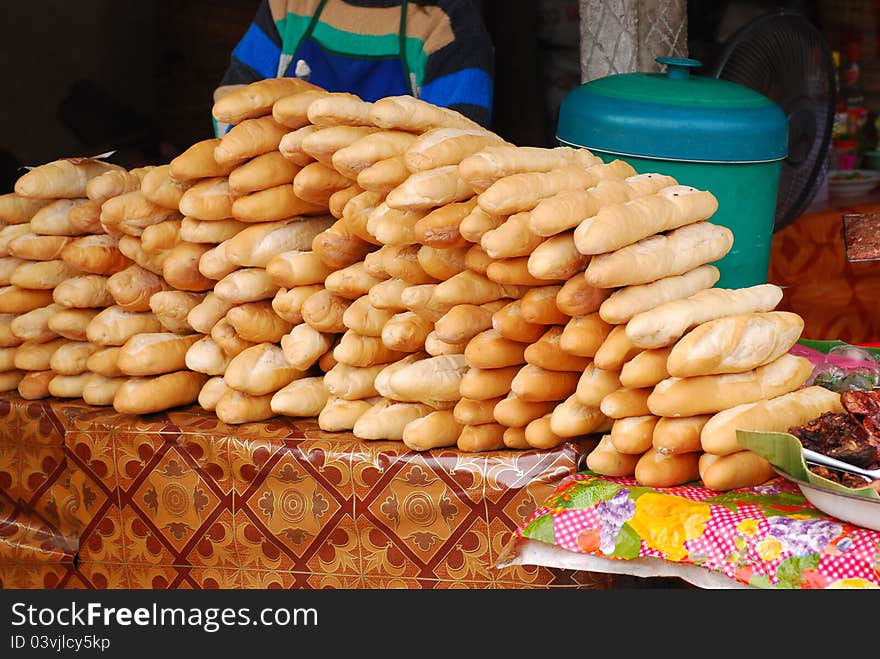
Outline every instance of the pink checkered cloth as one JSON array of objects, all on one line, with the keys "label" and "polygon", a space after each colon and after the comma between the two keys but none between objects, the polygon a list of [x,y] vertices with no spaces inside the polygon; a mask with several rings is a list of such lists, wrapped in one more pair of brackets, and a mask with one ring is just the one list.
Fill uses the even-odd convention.
[{"label": "pink checkered cloth", "polygon": [[720,493],[696,484],[667,488],[640,487],[633,478],[609,478],[581,472],[563,480],[552,495],[516,531],[513,539],[529,538],[573,552],[624,561],[644,557],[654,557],[681,564],[698,566],[724,575],[740,583],[761,588],[812,589],[841,588],[880,588],[880,532],[858,527],[827,516],[807,502],[796,485],[780,476],[761,486]]}]

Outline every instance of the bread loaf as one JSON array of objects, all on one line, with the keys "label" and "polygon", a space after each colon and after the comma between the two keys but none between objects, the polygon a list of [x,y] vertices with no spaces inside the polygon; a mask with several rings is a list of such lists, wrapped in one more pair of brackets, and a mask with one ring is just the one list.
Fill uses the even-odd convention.
[{"label": "bread loaf", "polygon": [[356,420],[381,399],[375,398],[349,401],[331,396],[318,416],[318,424],[321,430],[328,432],[338,432],[352,429]]},{"label": "bread loaf", "polygon": [[218,419],[224,423],[235,425],[266,420],[276,415],[271,408],[272,393],[261,395],[253,395],[230,388],[216,401],[214,411]]},{"label": "bread loaf", "polygon": [[750,313],[727,316],[700,324],[677,341],[670,351],[667,363],[669,374],[676,377],[686,377],[700,375],[741,372],[769,363],[786,353],[800,337],[804,326],[804,320],[797,314],[783,311]]},{"label": "bread loaf", "polygon": [[225,95],[216,99],[212,107],[212,116],[219,122],[230,124],[238,124],[247,119],[272,114],[274,104],[285,97],[307,91],[320,90],[316,86],[300,78],[288,77],[268,77],[237,88]]},{"label": "bread loaf", "polygon": [[174,247],[180,239],[179,235],[183,220],[184,219],[169,219],[153,225],[146,227],[140,235],[141,243],[141,247],[147,252],[155,252],[168,250]]},{"label": "bread loaf", "polygon": [[183,193],[179,203],[179,210],[182,215],[203,221],[224,220],[233,217],[232,208],[234,196],[229,188],[228,178],[224,176],[200,179],[196,182]]},{"label": "bread loaf", "polygon": [[122,346],[117,358],[118,367],[124,374],[134,376],[148,376],[174,372],[186,369],[186,357],[188,349],[202,337],[198,334],[180,335],[168,332],[146,332],[130,336]]},{"label": "bread loaf", "polygon": [[226,252],[228,240],[220,243],[213,247],[206,245],[208,251],[204,251],[199,258],[197,268],[199,273],[208,279],[218,281],[237,270],[239,266],[231,261]]},{"label": "bread loaf", "polygon": [[196,142],[170,161],[169,166],[169,175],[177,181],[184,182],[200,179],[222,177],[228,176],[234,168],[235,163],[229,163],[221,165],[214,159],[214,150],[220,143],[220,138],[210,138]]},{"label": "bread loaf", "polygon": [[270,300],[263,300],[255,302],[245,303],[231,308],[226,314],[226,318],[241,338],[256,343],[267,342],[276,343],[291,330],[292,324],[279,316],[274,310]]},{"label": "bread loaf", "polygon": [[528,147],[504,144],[506,145],[488,145],[476,153],[463,159],[459,164],[462,175],[474,188],[478,193],[486,190],[497,180],[522,172],[544,172],[569,165],[578,165],[585,168],[602,163],[601,159],[585,149],[577,149],[570,147],[544,148],[540,147]]},{"label": "bread loaf", "polygon": [[699,291],[685,298],[674,300],[635,315],[626,324],[626,334],[634,344],[644,348],[655,348],[671,345],[692,327],[726,316],[769,311],[773,310],[782,298],[782,289],[774,284],[760,284],[752,287],[732,289],[711,288]]},{"label": "bread loaf", "polygon": [[78,341],[64,344],[52,353],[49,362],[50,369],[61,375],[66,375],[73,376],[82,374],[88,370],[87,365],[88,357],[98,349],[98,346],[85,342]]},{"label": "bread loaf", "polygon": [[700,438],[701,447],[704,451],[718,455],[728,455],[744,449],[737,441],[736,433],[737,429],[753,431],[787,432],[791,427],[803,425],[827,412],[840,413],[844,412],[840,399],[840,394],[818,386],[809,386],[776,396],[739,404],[719,411],[711,416],[701,429]]},{"label": "bread loaf", "polygon": [[[660,415],[649,406],[649,398],[653,391],[651,387],[641,388],[632,388],[622,387],[604,396],[599,405],[601,412],[611,419],[617,419],[628,417],[644,416],[650,414]],[[674,413],[666,416],[679,416]]]},{"label": "bread loaf", "polygon": [[318,359],[330,350],[333,345],[332,335],[320,332],[305,323],[294,326],[288,333],[281,337],[280,342],[285,358],[290,365],[299,370],[306,371],[317,363]]},{"label": "bread loaf", "polygon": [[[7,373],[13,373],[13,379],[18,378],[17,390],[20,396],[26,400],[37,400],[51,396],[48,388],[49,383],[56,375],[54,371],[47,369],[40,371],[11,371]],[[17,374],[21,374],[20,379]]]},{"label": "bread loaf", "polygon": [[496,329],[487,329],[473,337],[469,342],[464,355],[469,366],[484,369],[490,369],[525,364],[525,358],[524,354],[528,344],[504,338]]},{"label": "bread loaf", "polygon": [[775,473],[770,463],[758,454],[748,450],[743,450],[723,456],[708,453],[702,453],[699,458],[698,467],[700,479],[706,487],[718,491],[727,491],[747,487],[753,487],[764,483],[774,477]]},{"label": "bread loaf", "polygon": [[192,308],[187,314],[186,319],[188,324],[197,332],[204,334],[209,334],[216,323],[220,321],[234,304],[234,303],[218,296],[213,291],[209,291],[205,295],[204,299]]},{"label": "bread loaf", "polygon": [[372,286],[384,280],[367,272],[364,262],[362,261],[328,274],[324,283],[327,290],[336,295],[352,300],[356,300],[366,296]]},{"label": "bread loaf", "polygon": [[463,376],[469,368],[463,355],[443,355],[434,357],[428,357],[407,365],[391,375],[389,385],[398,395],[398,400],[413,401],[456,401],[463,396],[459,390]]},{"label": "bread loaf", "polygon": [[210,336],[217,344],[225,355],[231,358],[239,354],[246,349],[258,345],[240,337],[226,318],[224,317],[213,326],[210,331]]},{"label": "bread loaf", "polygon": [[596,351],[593,361],[596,367],[606,370],[620,371],[625,363],[636,357],[643,350],[634,345],[625,331],[625,326],[614,326]]},{"label": "bread loaf", "polygon": [[199,393],[198,400],[198,405],[207,411],[215,411],[217,403],[227,392],[232,391],[226,386],[225,382],[221,376],[215,376],[206,381]]},{"label": "bread loaf", "polygon": [[88,198],[78,199],[58,199],[39,209],[29,220],[30,230],[39,235],[66,236],[77,236],[82,234],[81,230],[70,222],[69,216],[73,208],[89,203]]},{"label": "bread loaf", "polygon": [[361,400],[376,396],[377,392],[375,382],[378,375],[387,365],[386,363],[379,363],[367,366],[359,366],[342,363],[337,363],[323,375],[323,379],[325,387],[331,396],[345,400]]},{"label": "bread loaf", "polygon": [[610,440],[616,450],[621,453],[639,455],[644,453],[652,447],[653,433],[659,418],[650,414],[627,417],[620,417],[613,420],[610,435]]},{"label": "bread loaf", "polygon": [[164,290],[154,293],[149,300],[149,308],[156,316],[165,331],[182,334],[191,333],[193,329],[187,319],[189,312],[205,299],[206,294],[173,290]]},{"label": "bread loaf", "polygon": [[294,250],[284,251],[271,257],[266,265],[266,270],[272,282],[281,287],[290,288],[297,286],[317,284],[323,284],[327,276],[336,269],[324,263],[316,252],[308,250]]},{"label": "bread loaf", "polygon": [[685,453],[664,453],[651,447],[639,459],[636,465],[634,473],[636,480],[640,485],[658,488],[671,487],[699,480],[699,463],[701,456],[699,452]]},{"label": "bread loaf", "polygon": [[456,445],[459,451],[466,453],[473,453],[500,450],[504,447],[503,435],[506,428],[497,422],[477,425],[467,425],[463,426],[459,435]]},{"label": "bread loaf", "polygon": [[336,295],[323,288],[309,296],[302,304],[301,311],[303,321],[318,331],[332,333],[341,333],[346,330],[343,320],[343,316],[351,301],[346,298]]},{"label": "bread loaf", "polygon": [[96,201],[90,199],[85,203],[78,205],[71,209],[67,219],[73,229],[77,231],[79,235],[90,234],[100,234],[106,232],[100,220],[101,208],[101,204]]},{"label": "bread loaf", "polygon": [[163,207],[149,200],[140,189],[137,189],[109,199],[102,204],[101,209],[100,221],[108,232],[117,231],[138,238],[146,227],[171,219],[179,219],[181,215],[176,208],[172,209]]},{"label": "bread loaf", "polygon": [[528,401],[561,401],[567,398],[575,392],[580,374],[579,372],[561,371],[551,371],[529,364],[524,364],[511,383],[510,391],[519,398]]},{"label": "bread loaf", "polygon": [[487,130],[455,128],[432,128],[417,136],[407,148],[405,152],[405,163],[411,172],[422,171],[449,165],[457,165],[465,158],[476,153],[486,146],[507,144],[503,138]]},{"label": "bread loaf", "polygon": [[127,170],[121,168],[109,170],[90,179],[86,185],[86,195],[91,201],[96,203],[99,210],[101,204],[108,199],[133,190],[140,189],[143,177],[154,167],[150,165]]},{"label": "bread loaf", "polygon": [[103,235],[93,235],[80,237],[68,243],[61,251],[60,258],[72,267],[85,273],[101,275],[111,275],[120,271],[129,266],[133,262],[120,252],[117,239],[105,234]]},{"label": "bread loaf", "polygon": [[302,312],[302,308],[306,300],[314,294],[324,290],[323,286],[319,284],[313,285],[295,286],[288,290],[283,288],[278,291],[272,299],[272,308],[279,317],[285,320],[293,325],[297,325],[303,322]]},{"label": "bread loaf", "polygon": [[23,341],[42,342],[57,338],[57,334],[48,327],[48,321],[55,313],[62,309],[61,305],[53,303],[16,316],[11,322],[10,327],[13,334]]},{"label": "bread loaf", "polygon": [[137,237],[126,235],[121,235],[118,245],[121,253],[134,262],[146,269],[157,274],[162,274],[162,266],[168,253],[167,249],[155,252],[148,252],[143,249],[141,242]]},{"label": "bread loaf", "polygon": [[182,194],[192,185],[189,181],[181,181],[171,176],[170,165],[166,163],[152,167],[143,177],[140,189],[144,196],[150,201],[158,206],[177,212]]},{"label": "bread loaf", "polygon": [[538,246],[542,244],[545,239],[531,231],[528,220],[530,216],[526,211],[505,216],[505,220],[495,228],[485,231],[480,238],[479,244],[490,258],[509,258],[521,256],[530,256]]},{"label": "bread loaf", "polygon": [[153,295],[161,291],[167,291],[171,288],[162,277],[146,270],[136,264],[132,264],[123,270],[112,275],[107,280],[107,289],[113,297],[116,304],[126,311],[150,311],[150,300]]},{"label": "bread loaf", "polygon": [[507,395],[511,390],[511,383],[521,368],[520,364],[511,366],[495,368],[477,368],[472,366],[463,374],[459,387],[460,396],[475,399],[488,399]]},{"label": "bread loaf", "polygon": [[86,373],[75,375],[65,375],[57,374],[48,382],[48,390],[50,395],[59,398],[82,398],[83,390],[91,374]]},{"label": "bread loaf", "polygon": [[5,314],[22,314],[51,304],[53,300],[53,291],[42,289],[27,289],[21,288],[15,285],[8,285],[10,286],[0,287],[0,313]]},{"label": "bread loaf", "polygon": [[26,197],[13,192],[0,194],[0,221],[6,225],[14,225],[26,223],[32,218],[37,211],[53,201],[51,198],[43,199]]},{"label": "bread loaf", "polygon": [[311,124],[308,115],[308,109],[313,101],[330,93],[322,89],[306,89],[277,99],[272,106],[271,113],[275,121],[291,129],[296,129]]},{"label": "bread loaf", "polygon": [[663,278],[683,274],[700,266],[720,259],[728,253],[733,243],[733,232],[726,227],[705,221],[683,226],[668,233],[654,235],[611,252],[593,256],[585,272],[586,281],[594,286],[609,288],[645,284]]},{"label": "bread loaf", "polygon": [[812,364],[806,358],[786,354],[770,363],[742,373],[698,376],[686,378],[667,378],[656,385],[647,402],[651,413],[661,416],[691,416],[718,412],[742,404],[771,398],[794,391],[803,385],[812,374]]},{"label": "bread loaf", "polygon": [[118,357],[121,350],[122,349],[118,346],[100,348],[87,357],[86,365],[87,369],[92,372],[110,378],[116,378],[124,375],[118,365]]},{"label": "bread loaf", "polygon": [[560,347],[565,351],[571,354],[593,358],[614,327],[602,320],[597,312],[583,316],[573,317],[566,322],[560,337]]},{"label": "bread loaf", "polygon": [[532,343],[540,339],[548,330],[546,325],[539,323],[528,321],[522,315],[522,299],[516,299],[511,301],[503,300],[503,306],[492,313],[491,328],[495,329],[502,337],[511,340],[526,343]]},{"label": "bread loaf", "polygon": [[373,405],[355,420],[352,432],[356,438],[367,440],[402,440],[404,428],[411,421],[421,418],[433,411],[428,405],[416,402],[401,402],[382,399]]},{"label": "bread loaf", "polygon": [[91,158],[76,158],[74,159],[61,159],[42,164],[31,169],[17,179],[14,186],[14,192],[22,197],[47,199],[52,198],[86,198],[86,186],[90,179],[110,170],[122,170],[121,166]]},{"label": "bread loaf", "polygon": [[495,421],[507,427],[524,427],[533,420],[553,412],[557,405],[558,401],[527,401],[520,398],[511,392],[508,384],[508,392],[494,405],[493,414]]},{"label": "bread loaf", "polygon": [[579,378],[575,394],[580,402],[588,406],[599,406],[604,398],[609,394],[621,388],[618,372],[600,369],[591,363],[584,369]]},{"label": "bread loaf", "polygon": [[114,409],[121,414],[135,414],[140,415],[153,413],[180,406],[191,404],[197,401],[200,390],[208,379],[206,375],[189,371],[180,371],[152,377],[131,377],[117,389],[113,402]]},{"label": "bread loaf", "polygon": [[86,329],[89,323],[99,311],[98,309],[84,309],[62,308],[52,315],[48,320],[48,328],[56,334],[65,338],[73,340],[82,341],[86,340]]},{"label": "bread loaf", "polygon": [[703,428],[712,415],[697,415],[690,417],[660,417],[655,425],[652,437],[652,447],[662,453],[685,453],[698,452],[702,450],[700,435]]},{"label": "bread loaf", "polygon": [[[21,235],[8,235],[9,239],[6,243],[7,247],[5,251],[6,255],[30,261],[48,261],[60,258],[62,251],[73,239],[72,237],[60,236],[37,235],[32,233],[25,233]],[[27,225],[14,225],[6,228],[17,228]]]},{"label": "bread loaf", "polygon": [[228,174],[229,191],[238,196],[280,185],[293,183],[296,177],[302,168],[286,158],[278,151],[271,151],[252,158],[231,170]]},{"label": "bread loaf", "polygon": [[644,349],[624,363],[620,369],[619,379],[623,386],[632,388],[649,387],[654,386],[670,375],[667,368],[667,360],[670,353],[670,348]]},{"label": "bread loaf", "polygon": [[27,371],[42,371],[51,370],[50,362],[51,358],[55,351],[62,347],[71,343],[69,340],[62,338],[57,338],[49,341],[41,342],[36,342],[26,341],[17,346],[14,358],[14,364],[15,368]]},{"label": "bread loaf", "polygon": [[369,295],[364,295],[352,301],[343,313],[343,324],[347,328],[362,336],[369,336],[380,337],[384,324],[395,315],[393,311],[374,307],[371,303]]},{"label": "bread loaf", "polygon": [[89,324],[86,330],[87,339],[91,342],[100,346],[122,346],[131,337],[139,334],[161,332],[162,328],[156,316],[151,312],[137,312],[127,311],[116,305],[105,308],[95,316]]},{"label": "bread loaf", "polygon": [[214,292],[216,296],[234,304],[238,304],[273,298],[280,288],[272,282],[264,268],[254,267],[250,268],[243,268],[230,273],[214,285]]},{"label": "bread loaf", "polygon": [[5,286],[10,285],[10,281],[12,274],[18,266],[26,261],[23,259],[12,256],[6,256],[4,257],[0,257],[0,286]]},{"label": "bread loaf", "polygon": [[51,290],[61,283],[80,274],[79,270],[60,259],[45,261],[24,262],[17,267],[10,277],[10,284],[21,289],[44,290]]},{"label": "bread loaf", "polygon": [[270,400],[270,408],[276,414],[297,417],[317,417],[324,407],[329,397],[329,392],[325,386],[323,377],[318,376],[300,378],[292,382],[273,394]]},{"label": "bread loaf", "polygon": [[604,476],[616,477],[633,476],[635,468],[641,456],[637,454],[624,454],[616,450],[611,442],[610,435],[606,434],[602,436],[597,445],[587,454],[586,463],[589,470]]},{"label": "bread loaf", "polygon": [[523,354],[527,363],[549,371],[558,371],[583,372],[591,362],[590,358],[569,354],[560,347],[560,340],[563,330],[562,326],[555,325],[549,327],[537,341],[528,345]]},{"label": "bread loaf", "polygon": [[245,349],[231,360],[224,375],[225,382],[232,389],[255,396],[260,396],[276,392],[291,382],[304,376],[304,372],[290,366],[286,361],[281,347],[271,343],[261,343]]},{"label": "bread loaf", "polygon": [[412,420],[404,426],[402,434],[402,441],[410,450],[423,451],[438,448],[455,446],[463,426],[455,420],[453,412],[448,410],[434,410],[424,416]]},{"label": "bread loaf", "polygon": [[409,95],[389,96],[381,98],[369,106],[368,117],[371,123],[382,128],[403,130],[417,133],[421,133],[434,128],[453,127],[468,129],[483,129],[478,123],[451,109],[440,107]]},{"label": "bread loaf", "polygon": [[126,380],[126,378],[120,377],[113,378],[104,376],[96,373],[91,373],[85,380],[81,395],[83,399],[87,404],[97,406],[112,406],[116,394],[118,390]]},{"label": "bread loaf", "polygon": [[460,425],[479,425],[485,423],[494,423],[495,419],[493,415],[493,410],[496,403],[502,399],[502,397],[481,400],[477,399],[460,398],[456,403],[453,409],[454,418]]},{"label": "bread loaf", "polygon": [[363,260],[366,254],[374,250],[375,246],[352,233],[344,220],[339,219],[331,227],[318,234],[312,242],[312,251],[320,258],[323,263],[332,269],[339,269]]},{"label": "bread loaf", "polygon": [[[250,117],[236,122],[222,138],[214,150],[214,158],[220,165],[236,163],[241,163],[251,158],[276,150],[282,138],[288,131],[287,127],[277,124],[270,114],[263,116]],[[227,96],[217,102],[222,102]]]},{"label": "bread loaf", "polygon": [[398,351],[386,345],[380,337],[362,336],[355,333],[350,330],[346,330],[333,350],[334,359],[338,362],[354,366],[363,367],[389,363],[401,358],[405,355],[406,351]]},{"label": "bread loaf", "polygon": [[206,221],[184,216],[180,221],[178,238],[182,241],[192,243],[205,243],[215,245],[223,242],[231,238],[247,227],[252,225],[233,219]]},{"label": "bread loaf", "polygon": [[188,369],[211,376],[222,376],[231,359],[210,336],[203,336],[191,344],[185,354],[185,365]]},{"label": "bread loaf", "polygon": [[571,394],[560,403],[556,405],[550,413],[550,430],[557,436],[567,438],[588,435],[593,433],[607,430],[611,423],[600,410],[597,406],[584,406],[575,395]]},{"label": "bread loaf", "polygon": [[474,196],[474,190],[460,176],[458,166],[450,165],[429,170],[421,171],[412,174],[386,195],[385,202],[390,208],[405,210],[428,210],[456,202],[466,201]]}]

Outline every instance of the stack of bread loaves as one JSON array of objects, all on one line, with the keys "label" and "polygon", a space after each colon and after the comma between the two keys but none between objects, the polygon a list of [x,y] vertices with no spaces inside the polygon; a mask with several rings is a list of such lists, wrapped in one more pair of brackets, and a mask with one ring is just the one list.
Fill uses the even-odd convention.
[{"label": "stack of bread loaves", "polygon": [[27,372],[18,385],[19,394],[28,400],[48,397],[81,398],[90,374],[86,361],[96,348],[87,339],[85,329],[99,308],[109,303],[103,284],[89,304],[75,305],[77,293],[92,294],[92,288],[78,289],[76,284],[89,275],[89,259],[81,259],[80,244],[102,230],[97,222],[96,206],[88,195],[89,184],[103,176],[127,175],[124,168],[95,159],[73,159],[55,161],[32,168],[17,180],[14,193],[26,199],[44,202],[26,225],[27,231],[9,243],[8,249],[12,256],[23,260],[11,277],[10,283],[21,290],[39,291],[49,302],[26,313],[21,308],[12,329],[23,341],[16,350],[16,365]]}]

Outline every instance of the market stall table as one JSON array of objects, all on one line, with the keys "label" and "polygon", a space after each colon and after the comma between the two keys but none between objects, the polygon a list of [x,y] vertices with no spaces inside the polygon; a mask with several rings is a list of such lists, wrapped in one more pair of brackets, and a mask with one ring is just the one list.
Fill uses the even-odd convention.
[{"label": "market stall table", "polygon": [[0,395],[0,588],[610,588],[615,581],[611,575],[529,566],[495,569],[496,558],[516,528],[565,476],[575,473],[583,447],[571,441],[555,449],[464,454],[452,449],[411,452],[402,442],[357,440],[349,433],[323,433],[313,419],[276,418],[266,422],[229,426],[195,406],[142,417],[116,414],[111,408],[91,407],[78,400],[25,401],[14,394]]}]

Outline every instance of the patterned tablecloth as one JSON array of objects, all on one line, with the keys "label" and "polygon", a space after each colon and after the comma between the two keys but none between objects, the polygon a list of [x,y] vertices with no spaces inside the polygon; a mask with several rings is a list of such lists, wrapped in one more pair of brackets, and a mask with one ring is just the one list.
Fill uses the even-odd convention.
[{"label": "patterned tablecloth", "polygon": [[0,393],[0,588],[573,588],[602,589],[614,586],[613,575],[534,566],[494,567],[498,556],[521,521],[530,515],[564,477],[574,474],[584,446],[574,441],[549,451],[504,451],[475,454],[439,449],[422,453],[410,451],[401,442],[356,440],[350,433],[323,433],[313,420],[278,419],[230,427],[196,407],[143,417],[120,415],[76,401],[47,400],[27,402],[14,395]]},{"label": "patterned tablecloth", "polygon": [[696,484],[660,489],[638,486],[633,478],[610,478],[584,472],[565,478],[550,497],[520,526],[499,561],[500,565],[535,564],[599,570],[641,576],[677,576],[704,587],[745,587],[799,589],[849,588],[880,588],[880,532],[858,527],[825,515],[807,502],[795,484],[780,476],[760,486],[720,493]]}]

